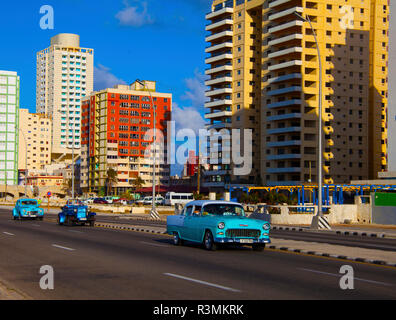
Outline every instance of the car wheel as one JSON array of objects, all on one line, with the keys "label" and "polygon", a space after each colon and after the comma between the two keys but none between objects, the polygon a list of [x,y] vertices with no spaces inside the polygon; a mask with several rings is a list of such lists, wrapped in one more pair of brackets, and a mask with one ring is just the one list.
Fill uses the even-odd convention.
[{"label": "car wheel", "polygon": [[204,246],[206,250],[211,251],[215,251],[217,248],[217,246],[214,241],[213,236],[211,232],[212,231],[206,231],[204,239]]},{"label": "car wheel", "polygon": [[93,227],[95,226],[95,221],[90,221],[89,224],[92,228]]},{"label": "car wheel", "polygon": [[174,245],[179,246],[183,244],[183,241],[180,237],[178,232],[174,232],[173,235],[173,241]]},{"label": "car wheel", "polygon": [[260,252],[264,251],[265,247],[265,244],[256,244],[252,245],[252,247],[253,251],[257,251]]}]

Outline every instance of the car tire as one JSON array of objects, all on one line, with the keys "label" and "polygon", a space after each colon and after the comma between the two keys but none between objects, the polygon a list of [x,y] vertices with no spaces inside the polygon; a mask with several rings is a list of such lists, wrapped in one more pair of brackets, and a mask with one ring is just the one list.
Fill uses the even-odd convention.
[{"label": "car tire", "polygon": [[89,223],[90,227],[94,227],[95,225],[95,221],[90,221]]},{"label": "car tire", "polygon": [[183,241],[180,237],[178,232],[174,232],[173,235],[173,243],[175,246],[179,246],[183,245]]},{"label": "car tire", "polygon": [[213,236],[211,232],[212,231],[206,231],[205,234],[204,239],[204,243],[203,243],[206,250],[211,251],[215,251],[217,248],[217,246],[215,242],[214,241]]},{"label": "car tire", "polygon": [[264,251],[265,247],[265,244],[256,244],[252,245],[253,252],[254,251],[260,252]]}]

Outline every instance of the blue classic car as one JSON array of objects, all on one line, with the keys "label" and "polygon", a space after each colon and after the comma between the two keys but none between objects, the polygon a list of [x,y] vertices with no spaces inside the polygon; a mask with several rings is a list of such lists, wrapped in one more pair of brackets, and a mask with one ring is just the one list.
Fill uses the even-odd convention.
[{"label": "blue classic car", "polygon": [[13,210],[13,219],[16,220],[26,219],[31,218],[29,219],[43,220],[44,214],[44,209],[40,208],[39,205],[38,201],[35,199],[21,199],[17,200],[16,204]]},{"label": "blue classic car", "polygon": [[180,215],[167,216],[167,233],[173,236],[174,245],[181,245],[185,240],[198,243],[202,243],[207,250],[216,250],[217,244],[230,244],[251,245],[254,251],[263,251],[266,244],[271,242],[269,237],[270,223],[262,220],[251,219],[246,216],[242,205],[234,202],[218,201],[203,201],[194,201],[187,204]]},{"label": "blue classic car", "polygon": [[96,213],[90,212],[88,206],[84,205],[80,200],[68,200],[65,206],[62,207],[62,211],[58,215],[58,225],[73,225],[77,224],[84,225],[88,224],[91,226],[95,226],[95,221]]}]

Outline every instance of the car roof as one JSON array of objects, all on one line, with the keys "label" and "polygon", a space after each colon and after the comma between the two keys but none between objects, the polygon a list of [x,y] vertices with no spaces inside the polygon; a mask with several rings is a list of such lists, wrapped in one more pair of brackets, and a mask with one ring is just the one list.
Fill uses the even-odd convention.
[{"label": "car roof", "polygon": [[186,206],[188,205],[203,206],[209,204],[224,204],[235,205],[239,205],[243,206],[240,203],[228,201],[216,200],[197,200],[190,202],[186,204]]},{"label": "car roof", "polygon": [[19,199],[21,201],[36,201],[37,203],[37,199],[25,198]]}]

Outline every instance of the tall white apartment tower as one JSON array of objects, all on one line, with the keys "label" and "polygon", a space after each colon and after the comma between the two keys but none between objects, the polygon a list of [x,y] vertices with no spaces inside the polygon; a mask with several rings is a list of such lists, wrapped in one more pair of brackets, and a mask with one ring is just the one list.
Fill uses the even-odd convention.
[{"label": "tall white apartment tower", "polygon": [[48,116],[52,119],[52,159],[56,161],[66,160],[71,158],[73,142],[76,155],[80,153],[81,143],[81,102],[83,97],[90,94],[93,90],[93,75],[94,49],[80,48],[80,39],[79,35],[71,34],[59,34],[51,38],[51,46],[37,53],[36,98],[36,112],[44,114]]}]

